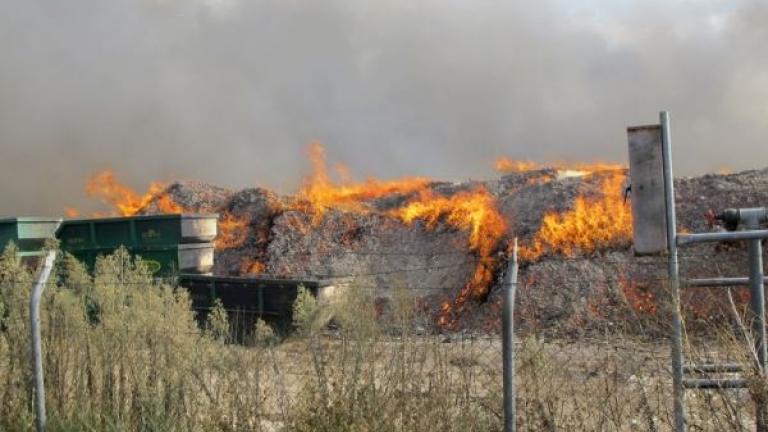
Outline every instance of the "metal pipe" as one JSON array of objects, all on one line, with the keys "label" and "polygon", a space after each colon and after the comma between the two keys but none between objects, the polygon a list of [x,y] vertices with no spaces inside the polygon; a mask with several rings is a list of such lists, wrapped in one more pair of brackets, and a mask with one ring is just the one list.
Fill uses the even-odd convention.
[{"label": "metal pipe", "polygon": [[735,363],[729,363],[725,364],[701,364],[697,365],[695,364],[687,365],[683,368],[685,373],[699,374],[716,373],[733,373],[742,372],[744,368],[741,364]]},{"label": "metal pipe", "polygon": [[768,238],[768,230],[755,230],[751,230],[728,232],[701,233],[693,234],[682,234],[677,237],[677,245],[684,246],[696,243],[727,241],[750,240],[764,239]]},{"label": "metal pipe", "polygon": [[[681,281],[684,286],[689,287],[746,287],[750,285],[750,279],[747,277],[728,277],[726,278],[712,278],[690,279],[685,279]],[[763,282],[764,284],[768,283],[768,278],[764,278]]]},{"label": "metal pipe", "polygon": [[685,388],[692,389],[728,389],[747,388],[749,382],[745,379],[685,379],[684,384]]},{"label": "metal pipe", "polygon": [[515,432],[516,428],[516,399],[515,374],[514,329],[514,310],[515,298],[518,276],[518,249],[517,238],[515,238],[512,256],[505,279],[504,288],[502,318],[503,379],[504,428],[504,432]]},{"label": "metal pipe", "polygon": [[[755,348],[757,355],[757,364],[759,373],[764,376],[768,370],[768,353],[766,345],[766,327],[763,262],[761,240],[750,240],[749,247],[751,306],[753,317],[753,331],[755,339]],[[761,432],[768,431],[768,403],[760,397],[756,401],[756,431]]]},{"label": "metal pipe", "polygon": [[44,382],[40,320],[40,312],[39,308],[42,295],[53,267],[56,256],[56,252],[52,250],[47,253],[40,275],[34,284],[30,301],[30,325],[32,341],[32,363],[34,373],[35,393],[36,427],[37,432],[44,432],[46,423],[46,415]]},{"label": "metal pipe", "polygon": [[685,432],[686,428],[684,404],[682,337],[682,321],[680,307],[679,282],[679,267],[677,245],[676,214],[674,188],[674,178],[672,166],[672,151],[670,123],[670,117],[668,111],[661,111],[660,120],[662,135],[662,147],[667,236],[668,258],[668,272],[672,301],[672,324],[671,351],[673,375],[673,394],[676,432]]}]

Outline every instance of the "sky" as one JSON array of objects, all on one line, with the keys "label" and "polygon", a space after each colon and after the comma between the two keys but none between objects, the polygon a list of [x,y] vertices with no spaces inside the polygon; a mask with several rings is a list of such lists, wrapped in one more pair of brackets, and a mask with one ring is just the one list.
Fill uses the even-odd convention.
[{"label": "sky", "polygon": [[768,167],[768,3],[755,0],[678,0],[608,1],[544,0],[523,3],[504,0],[315,0],[0,0],[0,215],[58,215],[65,206],[88,208],[95,205],[83,192],[83,184],[93,173],[109,167],[130,185],[143,190],[151,180],[195,179],[234,188],[261,186],[290,194],[309,170],[305,149],[315,140],[324,144],[331,161],[345,163],[357,178],[415,175],[455,181],[494,178],[493,161],[500,156],[541,161],[626,161],[626,126],[657,123],[660,109],[671,111],[676,174],[693,175],[721,169],[735,170]]}]

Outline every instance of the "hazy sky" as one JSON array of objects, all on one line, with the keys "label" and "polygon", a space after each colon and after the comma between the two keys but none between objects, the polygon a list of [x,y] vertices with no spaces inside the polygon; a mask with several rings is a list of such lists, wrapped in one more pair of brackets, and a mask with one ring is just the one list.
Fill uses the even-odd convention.
[{"label": "hazy sky", "polygon": [[734,169],[768,167],[768,3],[763,1],[669,0],[619,1],[399,0],[385,1],[337,0],[0,0],[0,214],[56,214],[66,205],[85,206],[82,185],[91,173],[109,166],[134,187],[143,188],[152,179],[198,179],[232,187],[259,185],[290,193],[307,169],[305,149],[312,139],[325,143],[330,158],[347,163],[358,176],[426,175],[451,180],[493,177],[492,162],[499,155],[538,160],[626,160],[625,126],[656,122],[659,109],[672,111],[677,173],[694,174],[726,166]]}]

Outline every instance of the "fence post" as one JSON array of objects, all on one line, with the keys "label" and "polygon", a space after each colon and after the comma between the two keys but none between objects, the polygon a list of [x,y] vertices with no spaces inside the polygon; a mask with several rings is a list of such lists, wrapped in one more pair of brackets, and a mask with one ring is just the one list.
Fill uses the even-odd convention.
[{"label": "fence post", "polygon": [[51,250],[47,254],[45,258],[43,267],[33,287],[30,303],[30,324],[32,343],[32,364],[34,373],[35,395],[36,425],[37,432],[44,432],[46,423],[46,414],[42,351],[40,321],[40,302],[46,285],[53,267],[56,256],[56,252]]},{"label": "fence post", "polygon": [[686,432],[686,425],[684,403],[682,338],[682,321],[680,299],[679,269],[677,243],[677,234],[674,186],[674,178],[672,170],[672,148],[670,126],[670,117],[668,111],[661,111],[660,116],[660,122],[662,130],[662,147],[666,217],[667,240],[668,250],[668,273],[672,305],[672,326],[671,349],[673,380],[674,420],[676,432]]},{"label": "fence post", "polygon": [[516,399],[515,376],[514,319],[514,309],[518,275],[518,250],[517,239],[515,237],[512,257],[510,261],[503,286],[502,332],[503,370],[503,394],[504,416],[504,432],[516,432]]},{"label": "fence post", "polygon": [[[766,376],[766,370],[768,366],[768,356],[766,346],[766,321],[765,306],[763,260],[762,254],[763,252],[761,239],[749,240],[749,250],[750,272],[749,280],[751,295],[752,322],[755,341],[755,348],[757,355],[757,369],[760,375]],[[761,394],[756,401],[756,407],[755,411],[757,432],[768,432],[768,405]]]}]

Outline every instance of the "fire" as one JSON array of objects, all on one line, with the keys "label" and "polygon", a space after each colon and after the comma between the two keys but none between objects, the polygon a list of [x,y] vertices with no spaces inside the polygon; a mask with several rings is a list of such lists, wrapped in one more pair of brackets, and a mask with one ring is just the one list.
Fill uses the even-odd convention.
[{"label": "fire", "polygon": [[496,170],[502,173],[524,173],[533,171],[551,169],[557,171],[559,178],[576,177],[584,176],[598,172],[624,170],[627,166],[617,163],[603,162],[583,163],[563,162],[547,163],[543,164],[539,162],[514,160],[506,157],[500,157],[495,162],[495,166]]},{"label": "fire", "polygon": [[242,274],[263,274],[266,270],[266,265],[259,261],[248,258],[244,259],[242,264],[240,270]]},{"label": "fire", "polygon": [[622,192],[626,174],[622,171],[612,173],[600,183],[600,196],[596,198],[578,197],[570,210],[564,213],[551,212],[545,215],[540,228],[530,245],[521,249],[521,259],[533,261],[547,254],[559,254],[569,257],[574,256],[577,252],[590,253],[603,248],[628,245],[632,236],[632,218],[630,206],[624,200]]},{"label": "fire", "polygon": [[[118,214],[122,216],[134,216],[151,205],[155,207],[159,213],[168,214],[174,214],[190,212],[175,202],[165,191],[166,184],[152,181],[146,193],[142,194],[119,182],[113,172],[108,169],[93,176],[86,185],[86,192],[88,196],[100,198],[104,202],[112,205]],[[249,234],[247,217],[237,217],[229,213],[223,213],[218,222],[218,234],[214,243],[216,250],[221,250],[241,246],[246,240]],[[80,213],[73,209],[67,209],[67,217],[75,217]]]},{"label": "fire", "polygon": [[529,161],[523,161],[515,160],[505,157],[501,157],[495,161],[495,167],[497,171],[504,173],[523,173],[545,168],[537,162]]},{"label": "fire", "polygon": [[370,200],[390,195],[412,193],[424,189],[429,183],[428,179],[416,177],[389,181],[382,181],[372,178],[360,183],[355,183],[350,180],[347,168],[340,166],[337,170],[340,174],[341,182],[334,182],[328,171],[324,148],[318,143],[313,143],[310,147],[310,157],[313,167],[313,174],[305,181],[304,185],[297,194],[297,208],[313,215],[314,222],[319,222],[327,210],[334,208],[345,211],[360,212],[365,211],[364,201]]},{"label": "fire", "polygon": [[66,217],[69,218],[76,218],[80,216],[80,212],[77,209],[69,207],[65,207],[64,212]]},{"label": "fire", "polygon": [[239,247],[245,242],[249,234],[249,220],[245,217],[237,217],[229,213],[224,213],[219,218],[217,228],[217,235],[214,244],[216,250],[221,250]]},{"label": "fire", "polygon": [[439,195],[430,190],[421,191],[418,196],[403,207],[392,212],[407,224],[411,224],[416,220],[424,220],[430,229],[435,227],[439,221],[444,219],[446,223],[458,229],[470,231],[469,247],[473,250],[478,251],[481,257],[490,256],[506,230],[506,223],[496,208],[496,199],[483,187],[478,187],[470,192],[460,192],[449,197]]},{"label": "fire", "polygon": [[453,304],[444,303],[438,323],[443,326],[449,326],[449,319],[455,308],[460,309],[468,299],[483,299],[487,294],[496,270],[496,260],[492,257],[507,229],[506,222],[497,209],[496,200],[485,188],[479,187],[471,191],[458,193],[449,197],[438,195],[429,190],[422,191],[418,196],[403,207],[393,211],[393,214],[407,224],[411,224],[417,220],[425,220],[427,229],[434,229],[440,220],[455,228],[469,232],[469,249],[476,252],[479,257],[472,279],[464,286]]},{"label": "fire", "polygon": [[185,210],[165,193],[165,184],[157,182],[151,183],[147,192],[143,194],[138,193],[129,187],[120,183],[116,178],[113,172],[108,169],[92,176],[86,184],[86,194],[90,197],[96,197],[113,206],[120,216],[134,216],[150,204],[155,204],[160,212],[170,214],[181,213]]},{"label": "fire", "polygon": [[478,258],[472,279],[466,283],[455,300],[444,304],[438,324],[446,326],[454,311],[459,310],[468,299],[482,299],[488,294],[496,269],[496,260],[492,257],[507,229],[504,218],[497,209],[495,196],[482,187],[448,196],[438,194],[429,189],[430,181],[419,176],[387,181],[370,178],[363,182],[353,182],[347,168],[341,165],[336,168],[340,181],[334,181],[329,172],[323,147],[315,142],[310,147],[310,157],[313,167],[313,174],[308,178],[297,194],[297,203],[293,206],[312,215],[314,225],[318,223],[330,208],[353,213],[365,213],[373,211],[366,203],[371,200],[388,196],[415,194],[406,204],[386,213],[409,225],[418,220],[424,220],[427,229],[435,229],[441,221],[451,227],[469,232],[468,249],[476,253]]}]

